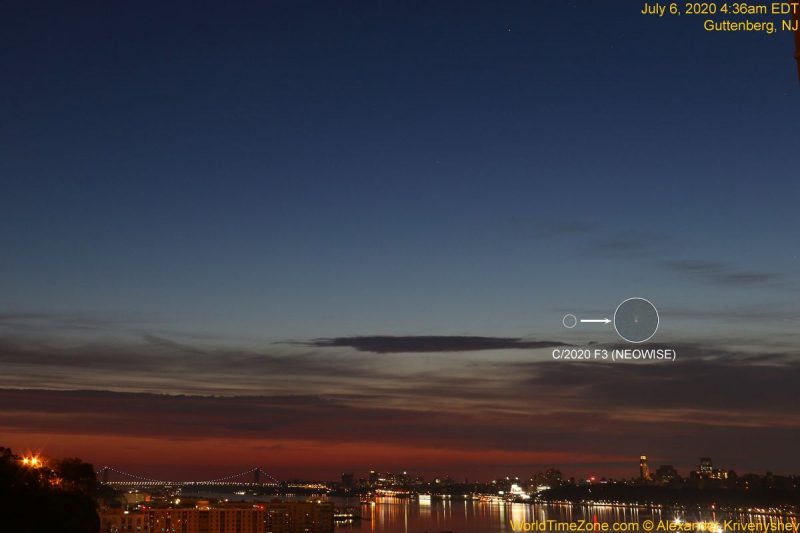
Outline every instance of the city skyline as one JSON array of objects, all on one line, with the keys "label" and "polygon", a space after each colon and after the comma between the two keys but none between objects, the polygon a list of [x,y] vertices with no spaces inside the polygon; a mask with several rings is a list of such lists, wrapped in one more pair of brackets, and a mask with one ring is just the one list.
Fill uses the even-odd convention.
[{"label": "city skyline", "polygon": [[[702,455],[742,472],[800,472],[800,415],[795,390],[800,378],[800,255],[796,151],[800,106],[791,35],[711,34],[684,20],[643,17],[633,4],[578,1],[563,2],[365,4],[262,3],[242,6],[110,5],[7,4],[0,8],[3,82],[0,224],[0,445],[146,473],[147,468],[201,479],[230,471],[242,461],[272,468],[279,477],[323,478],[373,468],[486,478],[558,465],[572,475],[621,476],[642,453],[684,469]],[[563,327],[565,313],[604,320],[628,297],[648,298],[658,309],[660,328],[648,346],[675,349],[676,362],[556,361],[553,348],[618,348],[620,341],[609,323]]]},{"label": "city skyline", "polygon": [[[263,484],[278,486],[282,483],[324,483],[344,486],[348,483],[362,485],[366,483],[377,485],[384,483],[389,486],[396,485],[427,483],[442,484],[442,486],[475,483],[490,483],[501,480],[525,482],[534,481],[540,477],[557,476],[560,481],[566,484],[602,483],[609,481],[635,481],[648,483],[665,481],[658,479],[659,473],[668,472],[671,481],[689,480],[694,478],[725,480],[739,476],[747,476],[800,478],[800,474],[767,472],[737,472],[733,469],[714,465],[711,456],[699,457],[695,468],[687,467],[683,470],[663,461],[651,464],[647,456],[641,455],[638,473],[634,470],[620,477],[607,476],[594,472],[581,476],[566,475],[557,465],[552,465],[540,471],[521,476],[513,474],[487,479],[470,479],[455,472],[444,474],[440,473],[427,477],[418,472],[398,470],[343,471],[337,479],[307,479],[295,478],[277,479],[262,467],[255,467],[239,472],[232,472],[210,479],[192,479],[186,478],[164,479],[150,478],[139,473],[125,472],[108,465],[95,466],[98,481],[105,483],[120,483],[135,486],[138,482],[144,485],[178,483],[221,485],[230,484]],[[23,456],[23,462],[37,463],[45,461],[42,455],[31,453]]]},{"label": "city skyline", "polygon": [[[426,477],[419,472],[404,470],[381,470],[371,469],[367,472],[344,471],[335,479],[307,479],[295,478],[277,479],[265,467],[257,466],[242,471],[230,472],[210,479],[201,479],[154,477],[120,470],[111,465],[85,465],[93,468],[97,483],[113,485],[117,487],[168,487],[174,485],[206,485],[210,486],[255,485],[278,488],[292,487],[306,489],[346,490],[357,488],[364,490],[400,488],[404,486],[447,486],[475,484],[490,485],[496,483],[526,483],[540,492],[564,485],[580,485],[606,483],[634,483],[649,485],[675,486],[685,482],[712,481],[736,484],[743,481],[748,483],[758,479],[770,482],[779,478],[797,487],[800,474],[767,472],[762,474],[754,472],[737,472],[731,468],[714,463],[711,456],[700,456],[695,465],[683,470],[663,461],[654,462],[645,454],[639,456],[638,475],[625,475],[617,477],[590,474],[583,476],[566,475],[556,464],[521,477],[515,473],[490,479],[471,479],[460,476],[456,473]],[[18,452],[0,445],[0,451],[23,468],[33,471],[45,471],[58,467],[62,460],[36,451]],[[67,458],[66,461],[81,461],[80,458]],[[705,488],[718,488],[714,484]]]}]

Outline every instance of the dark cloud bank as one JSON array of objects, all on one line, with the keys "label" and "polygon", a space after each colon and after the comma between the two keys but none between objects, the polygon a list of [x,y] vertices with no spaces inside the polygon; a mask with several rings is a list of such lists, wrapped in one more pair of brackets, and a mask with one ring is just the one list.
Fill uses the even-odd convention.
[{"label": "dark cloud bank", "polygon": [[532,349],[562,346],[564,342],[543,340],[531,340],[519,338],[472,336],[356,336],[322,339],[317,339],[304,344],[317,347],[347,347],[366,352],[383,353],[451,352],[512,349]]}]

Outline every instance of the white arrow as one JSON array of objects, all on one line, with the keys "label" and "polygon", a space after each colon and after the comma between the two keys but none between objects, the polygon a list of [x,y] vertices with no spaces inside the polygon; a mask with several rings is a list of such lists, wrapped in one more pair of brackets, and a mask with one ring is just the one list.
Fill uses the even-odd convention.
[{"label": "white arrow", "polygon": [[608,324],[612,321],[611,320],[607,318],[603,318],[605,319],[581,319],[580,322],[583,323],[601,323]]}]

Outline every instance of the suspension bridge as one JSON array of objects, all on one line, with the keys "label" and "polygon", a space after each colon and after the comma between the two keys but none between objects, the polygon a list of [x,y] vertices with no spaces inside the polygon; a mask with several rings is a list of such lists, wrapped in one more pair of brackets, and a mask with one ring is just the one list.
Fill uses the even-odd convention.
[{"label": "suspension bridge", "polygon": [[120,470],[110,466],[101,466],[98,472],[98,478],[105,485],[120,487],[147,487],[170,486],[230,486],[253,487],[277,487],[286,485],[260,467],[254,467],[248,470],[208,480],[169,480],[157,479]]}]

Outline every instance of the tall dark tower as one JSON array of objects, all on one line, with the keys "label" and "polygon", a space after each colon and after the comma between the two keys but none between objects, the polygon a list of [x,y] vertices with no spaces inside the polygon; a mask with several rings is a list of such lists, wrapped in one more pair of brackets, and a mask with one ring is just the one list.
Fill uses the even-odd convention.
[{"label": "tall dark tower", "polygon": [[254,471],[254,484],[259,484],[260,482],[260,472],[261,474],[260,468],[256,467]]},{"label": "tall dark tower", "polygon": [[102,483],[104,484],[108,484],[109,476],[109,471],[108,467],[103,467],[102,472]]},{"label": "tall dark tower", "polygon": [[640,481],[650,481],[650,474],[647,457],[646,455],[640,455]]}]

